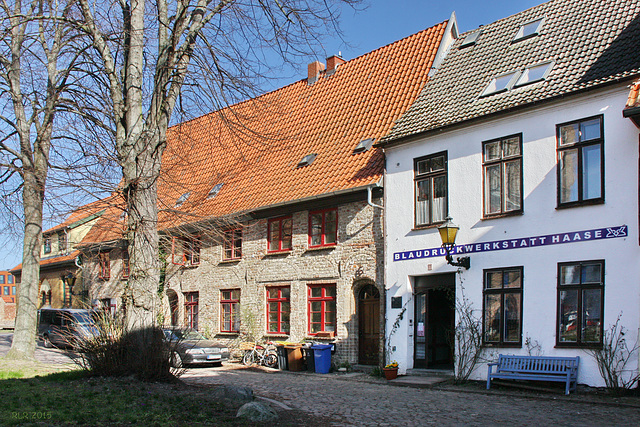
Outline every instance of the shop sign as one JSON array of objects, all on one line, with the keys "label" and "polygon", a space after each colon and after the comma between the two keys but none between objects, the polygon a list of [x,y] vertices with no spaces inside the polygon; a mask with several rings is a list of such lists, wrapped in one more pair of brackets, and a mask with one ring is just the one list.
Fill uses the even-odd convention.
[{"label": "shop sign", "polygon": [[[580,242],[616,238],[627,237],[628,233],[628,229],[627,225],[620,226],[553,234],[531,237],[526,237],[468,244],[456,245],[451,251],[452,255],[507,250],[536,247]],[[445,256],[445,251],[443,247],[434,248],[394,253],[393,261],[398,261]]]}]

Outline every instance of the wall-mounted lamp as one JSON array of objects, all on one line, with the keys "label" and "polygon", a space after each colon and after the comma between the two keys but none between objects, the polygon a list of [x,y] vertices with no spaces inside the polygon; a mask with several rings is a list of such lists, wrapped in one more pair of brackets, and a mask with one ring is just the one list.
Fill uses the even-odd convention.
[{"label": "wall-mounted lamp", "polygon": [[446,253],[445,258],[448,264],[458,267],[463,267],[466,269],[470,268],[470,257],[457,257],[457,261],[453,261],[453,258],[450,252],[454,246],[456,237],[459,227],[452,222],[452,218],[448,216],[444,224],[438,228],[442,241],[442,245],[445,249]]}]

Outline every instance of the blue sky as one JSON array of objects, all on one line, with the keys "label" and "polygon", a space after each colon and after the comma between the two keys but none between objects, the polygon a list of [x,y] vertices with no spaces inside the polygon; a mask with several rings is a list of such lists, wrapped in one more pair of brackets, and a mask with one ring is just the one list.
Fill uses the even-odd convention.
[{"label": "blue sky", "polygon": [[[462,33],[540,4],[543,0],[493,0],[489,2],[477,0],[370,0],[362,6],[365,10],[355,11],[344,7],[341,18],[341,25],[344,35],[344,42],[337,37],[327,37],[325,44],[325,53],[319,54],[317,59],[324,61],[324,57],[341,52],[343,58],[349,60],[427,28],[445,20],[455,11],[459,30]],[[11,269],[21,262],[22,244],[16,240],[15,236],[3,235],[0,239],[0,270]],[[290,83],[306,77],[306,63],[300,64],[298,74],[280,82],[282,84]]]}]

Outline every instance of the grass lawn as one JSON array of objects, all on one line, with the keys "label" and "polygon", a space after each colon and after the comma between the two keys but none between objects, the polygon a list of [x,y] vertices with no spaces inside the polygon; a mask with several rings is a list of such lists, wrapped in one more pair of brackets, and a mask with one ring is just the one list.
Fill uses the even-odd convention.
[{"label": "grass lawn", "polygon": [[0,411],[0,426],[23,425],[140,425],[150,426],[179,425],[247,425],[245,421],[236,420],[235,415],[238,407],[230,403],[226,405],[210,398],[208,389],[188,386],[178,381],[172,384],[140,382],[130,378],[109,378],[87,377],[83,371],[73,369],[73,365],[49,365],[37,363],[17,363],[0,359],[0,397],[2,404]]}]

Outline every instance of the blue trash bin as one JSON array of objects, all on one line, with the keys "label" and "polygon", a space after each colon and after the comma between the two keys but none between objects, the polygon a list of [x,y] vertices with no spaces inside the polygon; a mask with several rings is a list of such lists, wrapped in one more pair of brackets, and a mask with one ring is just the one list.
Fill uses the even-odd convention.
[{"label": "blue trash bin", "polygon": [[314,356],[315,372],[323,374],[329,373],[331,366],[331,345],[318,344],[311,347],[314,352]]}]

